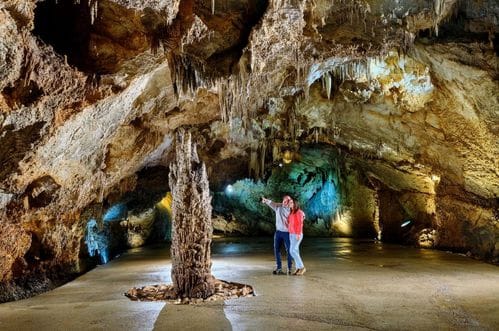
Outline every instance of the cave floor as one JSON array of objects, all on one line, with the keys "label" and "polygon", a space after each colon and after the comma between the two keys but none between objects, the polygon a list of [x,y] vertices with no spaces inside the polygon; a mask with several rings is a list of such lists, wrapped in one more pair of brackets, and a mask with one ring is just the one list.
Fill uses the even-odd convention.
[{"label": "cave floor", "polygon": [[106,265],[100,266],[61,287],[33,298],[0,305],[0,330],[238,330],[328,330],[332,329],[365,330],[499,330],[499,268],[456,254],[437,251],[345,239],[305,238],[302,248],[302,256],[308,271],[304,276],[273,275],[272,238],[224,238],[215,240],[212,251],[213,264],[212,271],[216,278],[253,285],[258,296],[194,305],[177,305],[161,302],[132,302],[122,294],[131,287],[170,282],[170,267],[169,251],[165,246],[131,250]]}]

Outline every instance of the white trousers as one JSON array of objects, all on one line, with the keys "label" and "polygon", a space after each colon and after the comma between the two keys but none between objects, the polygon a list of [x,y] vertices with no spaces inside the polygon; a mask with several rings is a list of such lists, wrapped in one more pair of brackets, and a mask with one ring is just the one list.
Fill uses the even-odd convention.
[{"label": "white trousers", "polygon": [[299,235],[297,240],[297,235],[295,234],[290,234],[292,233],[289,234],[290,240],[290,253],[295,262],[296,269],[300,269],[304,268],[304,265],[300,255],[299,247],[301,242],[303,238],[303,234]]}]

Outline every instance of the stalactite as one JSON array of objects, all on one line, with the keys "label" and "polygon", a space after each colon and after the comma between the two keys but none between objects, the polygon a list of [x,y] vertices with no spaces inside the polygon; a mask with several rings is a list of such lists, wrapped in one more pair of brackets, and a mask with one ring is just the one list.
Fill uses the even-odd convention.
[{"label": "stalactite", "polygon": [[[458,11],[459,7],[459,0],[434,0],[433,6],[434,12],[434,22],[433,20],[435,34],[438,38],[439,30],[439,25],[445,21],[449,19],[449,17],[457,16]],[[466,1],[463,3],[467,4],[468,2]]]},{"label": "stalactite", "polygon": [[88,5],[90,9],[91,26],[92,25],[93,25],[98,14],[98,0],[88,0]]},{"label": "stalactite", "polygon": [[295,125],[295,116],[294,107],[292,107],[288,113],[288,132],[290,136],[292,141],[294,142],[296,138]]},{"label": "stalactite", "polygon": [[215,13],[215,0],[212,0],[211,3],[211,7],[212,15],[216,14]]},{"label": "stalactite", "polygon": [[249,175],[250,177],[253,176],[257,178],[258,177],[259,169],[259,161],[258,157],[257,148],[253,148],[250,153],[250,161],[248,167],[249,165]]},{"label": "stalactite", "polygon": [[375,204],[374,202],[373,221],[373,226],[377,234],[377,238],[375,238],[379,241],[381,241],[382,237],[382,225],[380,222],[380,209],[379,211],[380,206],[380,202],[378,190],[375,187],[374,192],[374,196]]},{"label": "stalactite", "polygon": [[265,159],[267,147],[267,143],[265,139],[263,139],[260,144],[260,165],[260,172],[258,176],[258,178],[263,178],[263,177],[265,173]]},{"label": "stalactite", "polygon": [[328,100],[330,100],[331,94],[331,75],[329,73],[325,73],[324,78],[325,76],[325,87],[327,95]]},{"label": "stalactite", "polygon": [[445,0],[434,0],[434,10],[436,17],[434,21],[434,28],[436,36],[438,37],[439,30],[439,26],[438,24],[441,13],[442,15],[443,7],[443,1]]},{"label": "stalactite", "polygon": [[273,162],[274,162],[280,159],[280,146],[278,141],[276,140],[274,140],[272,146],[272,154]]}]

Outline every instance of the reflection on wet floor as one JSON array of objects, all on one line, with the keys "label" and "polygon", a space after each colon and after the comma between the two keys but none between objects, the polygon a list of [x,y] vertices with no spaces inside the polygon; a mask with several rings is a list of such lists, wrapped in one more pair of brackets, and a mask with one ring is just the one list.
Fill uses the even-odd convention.
[{"label": "reflection on wet floor", "polygon": [[[212,254],[217,255],[235,255],[253,253],[257,254],[264,253],[272,252],[273,242],[271,237],[232,237],[228,238],[217,238],[213,240]],[[322,256],[333,256],[344,250],[352,252],[354,248],[358,252],[367,250],[373,247],[374,241],[362,240],[356,240],[348,238],[323,238],[311,237],[305,239],[301,246],[301,251],[313,251]]]},{"label": "reflection on wet floor", "polygon": [[[321,258],[349,258],[364,254],[373,254],[382,255],[391,250],[395,250],[399,252],[408,247],[404,246],[385,244],[372,240],[368,240],[345,238],[330,238],[306,237],[300,247],[301,252],[305,254],[312,254],[316,257]],[[273,245],[272,237],[258,237],[254,238],[240,237],[231,237],[229,238],[217,238],[213,240],[212,252],[213,256],[235,256],[239,255],[272,253]],[[281,252],[284,254],[284,247]]]}]

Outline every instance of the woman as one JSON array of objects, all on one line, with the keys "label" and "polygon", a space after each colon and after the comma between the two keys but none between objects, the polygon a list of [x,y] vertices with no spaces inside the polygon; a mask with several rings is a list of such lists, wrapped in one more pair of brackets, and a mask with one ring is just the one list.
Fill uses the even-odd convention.
[{"label": "woman", "polygon": [[295,261],[296,270],[292,275],[303,275],[306,271],[300,255],[299,248],[301,242],[303,238],[303,223],[305,216],[304,212],[300,209],[297,201],[291,200],[289,203],[290,213],[288,217],[288,223],[290,242],[290,251],[291,255]]}]

